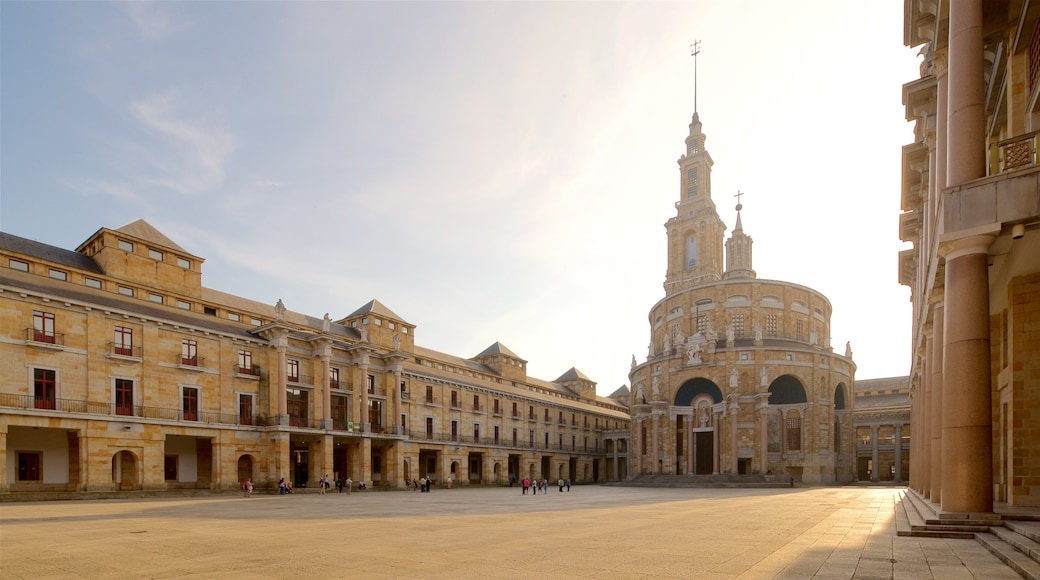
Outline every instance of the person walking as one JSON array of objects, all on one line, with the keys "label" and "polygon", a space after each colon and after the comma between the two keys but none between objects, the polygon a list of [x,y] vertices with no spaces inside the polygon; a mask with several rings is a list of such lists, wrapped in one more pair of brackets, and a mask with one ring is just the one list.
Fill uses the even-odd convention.
[{"label": "person walking", "polygon": [[318,482],[319,486],[319,492],[318,490],[319,495],[324,495],[325,493],[325,478],[321,477]]},{"label": "person walking", "polygon": [[560,477],[558,480],[558,489],[561,494],[563,491],[564,484],[564,480]]},{"label": "person walking", "polygon": [[246,498],[250,497],[253,489],[253,485],[250,478],[247,478],[243,483],[242,488],[243,486],[243,493]]},{"label": "person walking", "polygon": [[525,477],[522,481],[521,483],[522,491],[522,495],[526,495],[528,491],[530,484],[530,483],[529,479]]},{"label": "person walking", "polygon": [[569,478],[567,478],[566,483],[567,492],[569,492],[571,488],[571,479]]},{"label": "person walking", "polygon": [[345,480],[345,485],[347,492],[348,495],[351,494],[353,482],[352,481],[349,477]]}]

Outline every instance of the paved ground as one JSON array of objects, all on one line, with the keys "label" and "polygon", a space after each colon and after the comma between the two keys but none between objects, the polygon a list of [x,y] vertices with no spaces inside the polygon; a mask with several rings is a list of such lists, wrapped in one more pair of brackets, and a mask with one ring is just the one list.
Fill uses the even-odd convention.
[{"label": "paved ground", "polygon": [[671,489],[577,486],[570,492],[523,496],[518,488],[437,489],[428,494],[413,492],[364,492],[275,496],[66,501],[0,504],[0,578],[171,578],[191,576],[217,578],[512,578],[821,578],[825,579],[910,578],[1019,578],[975,541],[896,537],[893,488]]}]

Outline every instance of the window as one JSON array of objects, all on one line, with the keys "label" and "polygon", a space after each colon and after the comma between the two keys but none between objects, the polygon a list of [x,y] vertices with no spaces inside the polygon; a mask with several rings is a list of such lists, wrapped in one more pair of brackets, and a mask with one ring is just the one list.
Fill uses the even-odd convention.
[{"label": "window", "polygon": [[512,415],[514,418],[519,417],[518,410],[518,403],[516,402],[512,402]]},{"label": "window", "polygon": [[253,425],[253,396],[250,394],[239,394],[239,424],[244,425]]},{"label": "window", "polygon": [[187,310],[191,310],[191,303],[187,301],[181,300],[177,300],[177,307],[181,309]]},{"label": "window", "polygon": [[513,427],[512,432],[512,443],[513,447],[518,446],[518,429]]},{"label": "window", "polygon": [[182,342],[181,365],[198,366],[197,347],[197,341],[189,339],[183,339]]},{"label": "window", "polygon": [[330,367],[329,371],[330,373],[329,382],[330,388],[335,389],[340,389],[340,369],[336,367]]},{"label": "window", "polygon": [[121,379],[117,378],[115,381],[115,409],[117,415],[134,416],[134,382],[130,379]]},{"label": "window", "polygon": [[535,441],[534,436],[535,438],[534,430],[530,430],[529,433],[529,447],[534,447]]},{"label": "window", "polygon": [[177,257],[177,265],[185,269],[191,269],[191,264],[190,260],[181,257]]},{"label": "window", "polygon": [[134,247],[132,243],[124,240],[118,240],[117,245],[119,249],[129,252],[134,252]]},{"label": "window", "polygon": [[348,398],[343,396],[333,396],[331,399],[331,416],[333,423],[333,428],[339,430],[347,430],[349,421],[348,408]]},{"label": "window", "polygon": [[425,432],[427,441],[433,439],[433,417],[426,417],[426,428]]},{"label": "window", "polygon": [[558,416],[558,423],[561,425],[565,424],[564,415],[563,411],[559,411]]},{"label": "window", "polygon": [[374,375],[368,375],[367,380],[368,378],[368,394],[375,394],[376,384],[376,380]]},{"label": "window", "polygon": [[67,281],[67,273],[63,271],[53,269],[49,269],[49,277],[55,279],[63,281]]},{"label": "window", "polygon": [[294,359],[287,359],[286,363],[287,373],[287,380],[290,382],[299,382],[300,378],[299,365],[299,361]]},{"label": "window", "polygon": [[148,293],[148,300],[155,303],[163,304],[165,298],[161,295],[153,293]]},{"label": "window", "polygon": [[216,316],[217,312],[216,308],[208,306],[204,306],[203,309],[204,314],[211,316]]},{"label": "window", "polygon": [[198,421],[198,389],[193,387],[185,387],[182,391],[182,419],[188,421]]},{"label": "window", "polygon": [[150,248],[149,247],[148,252],[149,257],[160,262],[163,261],[163,253],[160,251]]},{"label": "window", "polygon": [[251,356],[251,351],[243,350],[239,350],[238,355],[238,373],[245,374],[255,374],[252,363]]},{"label": "window", "polygon": [[37,369],[34,369],[34,408],[41,409],[55,409],[56,405],[56,371],[48,369]]},{"label": "window", "polygon": [[744,337],[744,314],[733,314],[731,320],[732,324],[734,328],[734,333],[736,337]]},{"label": "window", "polygon": [[777,315],[773,314],[766,315],[766,335],[773,337],[777,336]]},{"label": "window", "polygon": [[307,427],[307,414],[309,394],[307,390],[301,389],[286,389],[287,399],[287,410],[291,426],[303,427]]},{"label": "window", "polygon": [[84,279],[84,285],[88,287],[99,289],[102,287],[101,281],[96,279],[90,278],[89,277]]},{"label": "window", "polygon": [[456,391],[452,391],[451,394],[451,406],[452,408],[456,408],[459,406],[458,401],[458,392]]},{"label": "window", "polygon": [[133,341],[132,336],[133,332],[131,328],[120,326],[114,326],[114,346],[113,353],[117,355],[126,356],[133,356]]},{"label": "window", "polygon": [[545,431],[547,432],[544,432],[544,446],[545,448],[549,448],[549,432]]},{"label": "window", "polygon": [[239,314],[237,313],[229,312],[228,315],[228,319],[234,321],[239,322],[241,318]]},{"label": "window", "polygon": [[434,401],[433,392],[433,387],[428,385],[426,387],[426,403],[430,403],[431,405]]},{"label": "window", "polygon": [[134,296],[134,292],[133,288],[128,287],[120,285],[118,288],[118,293],[122,295],[132,297]]},{"label": "window", "polygon": [[500,400],[498,399],[494,399],[493,406],[493,412],[496,416],[497,415],[501,413],[500,408]]},{"label": "window", "polygon": [[164,458],[164,479],[167,481],[177,481],[177,473],[178,457],[175,455],[166,455]]},{"label": "window", "polygon": [[42,452],[17,452],[17,481],[27,481],[38,482],[42,481]]},{"label": "window", "polygon": [[409,397],[406,382],[402,381],[400,384],[400,390],[401,400],[408,399]]},{"label": "window", "polygon": [[250,321],[250,325],[257,327],[262,326],[263,322],[259,319],[252,318]]},{"label": "window", "polygon": [[549,414],[550,412],[548,408],[544,409],[544,422],[549,422],[550,418]]},{"label": "window", "polygon": [[801,320],[795,320],[795,334],[796,334],[795,338],[799,340],[804,340],[804,322]]},{"label": "window", "polygon": [[[698,173],[696,167],[687,168],[686,178],[687,176],[687,198],[693,198],[697,196],[698,188]],[[695,146],[691,142],[691,151]]]},{"label": "window", "polygon": [[534,421],[535,417],[535,413],[534,406],[530,404],[529,409],[529,419]]},{"label": "window", "polygon": [[476,395],[473,395],[473,411],[479,411],[480,409],[479,399],[479,395],[474,394]]},{"label": "window", "polygon": [[575,450],[576,450],[576,436],[574,435],[572,435],[572,451]]},{"label": "window", "polygon": [[480,439],[480,425],[478,424],[474,424],[473,427],[473,441],[474,443],[478,443]]},{"label": "window", "polygon": [[790,417],[785,420],[786,432],[786,447],[788,451],[801,451],[801,417]]},{"label": "window", "polygon": [[28,263],[13,259],[9,259],[9,268],[21,271],[28,272],[29,270],[29,265]]},{"label": "window", "polygon": [[494,443],[495,445],[499,445],[500,439],[500,426],[496,425],[495,424],[493,434],[494,432]]},{"label": "window", "polygon": [[372,431],[377,433],[382,432],[382,427],[383,423],[382,416],[382,410],[383,402],[379,400],[371,400],[369,403],[369,421]]},{"label": "window", "polygon": [[458,422],[455,420],[451,420],[451,441],[458,441]]},{"label": "window", "polygon": [[56,340],[55,329],[55,316],[53,313],[33,310],[33,341],[53,344]]}]

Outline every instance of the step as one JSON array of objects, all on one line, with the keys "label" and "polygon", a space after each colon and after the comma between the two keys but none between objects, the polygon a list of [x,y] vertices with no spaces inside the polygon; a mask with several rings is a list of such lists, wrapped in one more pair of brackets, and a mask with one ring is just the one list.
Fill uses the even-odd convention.
[{"label": "step", "polygon": [[1005,526],[1009,529],[1036,542],[1040,543],[1040,522],[1033,521],[1011,520],[1005,520]]},{"label": "step", "polygon": [[906,491],[899,491],[894,494],[894,508],[896,523],[897,536],[908,536],[912,535],[912,528],[906,511],[909,500],[905,498]]},{"label": "step", "polygon": [[975,539],[984,546],[999,559],[1024,578],[1028,580],[1040,580],[1040,563],[1033,560],[999,537],[994,532],[975,534]]},{"label": "step", "polygon": [[1034,561],[1040,563],[1040,544],[1034,539],[1022,534],[1013,527],[1009,526],[1005,528],[993,528],[992,532],[1002,540],[1011,545],[1017,550]]}]

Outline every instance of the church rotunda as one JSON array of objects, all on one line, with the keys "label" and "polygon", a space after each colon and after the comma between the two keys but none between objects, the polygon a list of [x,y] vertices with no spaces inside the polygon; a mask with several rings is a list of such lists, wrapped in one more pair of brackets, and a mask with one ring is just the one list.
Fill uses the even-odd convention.
[{"label": "church rotunda", "polygon": [[668,265],[664,286],[665,296],[649,310],[651,336],[646,360],[639,364],[633,356],[631,375],[631,475],[648,474],[704,475],[737,474],[769,474],[796,482],[837,483],[853,480],[855,454],[852,419],[855,366],[849,346],[835,354],[830,343],[831,302],[823,294],[805,286],[783,281],[759,279],[752,267],[752,238],[743,231],[740,202],[736,206],[736,226],[724,244],[725,227],[712,200],[710,174],[713,161],[704,146],[705,139],[698,113],[694,112],[684,155],[678,160],[681,184],[676,216],[667,221]]}]

